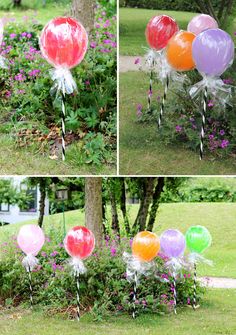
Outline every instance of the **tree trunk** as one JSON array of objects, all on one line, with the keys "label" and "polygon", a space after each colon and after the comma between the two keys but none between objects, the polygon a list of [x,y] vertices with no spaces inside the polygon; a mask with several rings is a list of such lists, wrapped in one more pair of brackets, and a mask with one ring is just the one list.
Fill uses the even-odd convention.
[{"label": "tree trunk", "polygon": [[158,208],[160,203],[159,201],[164,187],[165,181],[164,177],[159,177],[158,180],[153,196],[153,201],[149,216],[149,221],[147,226],[147,230],[152,231],[155,221]]},{"label": "tree trunk", "polygon": [[127,236],[128,235],[130,235],[130,228],[129,221],[127,216],[126,203],[126,194],[125,183],[125,179],[126,178],[122,177],[120,179],[119,177],[120,183],[120,191],[121,189],[120,198],[120,209],[121,209],[124,221],[124,224]]},{"label": "tree trunk", "polygon": [[116,235],[120,236],[119,222],[117,210],[117,204],[115,190],[115,186],[114,188],[112,177],[109,183],[109,193],[111,206],[112,220],[112,229],[113,233],[118,234]]},{"label": "tree trunk", "polygon": [[44,215],[45,211],[45,207],[46,191],[46,184],[44,178],[39,178],[39,187],[40,195],[39,208],[39,212],[40,214],[38,219],[38,223],[39,227],[42,227],[43,225]]},{"label": "tree trunk", "polygon": [[21,6],[21,0],[13,0],[14,6],[17,7]]},{"label": "tree trunk", "polygon": [[101,247],[103,239],[103,232],[102,209],[102,177],[86,177],[85,180],[85,226],[91,230],[94,233],[96,241],[96,246]]},{"label": "tree trunk", "polygon": [[80,21],[84,26],[89,34],[94,27],[95,17],[95,11],[96,1],[94,0],[72,0],[71,11],[71,15]]},{"label": "tree trunk", "polygon": [[143,179],[143,184],[142,186],[143,190],[143,194],[141,199],[139,211],[134,224],[133,227],[134,232],[136,233],[136,232],[145,230],[146,226],[147,217],[148,215],[149,207],[151,203],[153,195],[154,184],[155,178],[151,177],[146,177],[144,178]]}]

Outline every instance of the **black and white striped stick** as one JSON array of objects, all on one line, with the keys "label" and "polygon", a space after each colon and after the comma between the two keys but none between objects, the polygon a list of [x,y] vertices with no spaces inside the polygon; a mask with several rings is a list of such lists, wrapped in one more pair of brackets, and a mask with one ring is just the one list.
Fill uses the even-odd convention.
[{"label": "black and white striped stick", "polygon": [[176,307],[177,303],[177,299],[176,286],[176,279],[174,274],[173,278],[174,292],[173,291],[174,297],[174,313],[177,314]]},{"label": "black and white striped stick", "polygon": [[134,278],[134,286],[133,301],[133,311],[132,316],[134,320],[136,317],[136,307],[137,291],[137,271],[135,271]]},{"label": "black and white striped stick", "polygon": [[65,96],[63,92],[62,94],[62,160],[65,161],[65,123],[66,113],[65,100]]},{"label": "black and white striped stick", "polygon": [[208,91],[207,87],[205,87],[204,92],[203,102],[202,119],[202,124],[200,138],[200,160],[204,159],[203,158],[203,149],[205,133],[206,115],[207,107],[207,103]]},{"label": "black and white striped stick", "polygon": [[196,288],[197,274],[196,263],[194,263],[194,285],[193,300],[193,309],[196,310]]},{"label": "black and white striped stick", "polygon": [[80,288],[79,279],[79,275],[78,273],[75,275],[76,279],[76,287],[77,303],[77,320],[80,321],[80,299],[79,292]]},{"label": "black and white striped stick", "polygon": [[165,104],[167,96],[167,94],[169,86],[169,77],[167,74],[166,80],[164,92],[164,94],[162,99],[161,108],[158,121],[158,129],[160,128],[164,113],[165,108]]},{"label": "black and white striped stick", "polygon": [[27,273],[28,272],[29,281],[30,297],[30,307],[33,308],[33,292],[32,283],[32,279],[30,267],[29,265],[28,269]]},{"label": "black and white striped stick", "polygon": [[151,102],[153,90],[152,84],[153,86],[153,74],[151,70],[150,77],[149,91],[148,96],[148,112],[151,112]]}]

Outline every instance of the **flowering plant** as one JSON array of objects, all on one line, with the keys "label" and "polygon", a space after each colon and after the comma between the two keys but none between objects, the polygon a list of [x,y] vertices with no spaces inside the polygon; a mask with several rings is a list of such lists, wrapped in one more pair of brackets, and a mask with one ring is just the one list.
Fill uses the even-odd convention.
[{"label": "flowering plant", "polygon": [[[107,236],[102,247],[94,251],[91,257],[86,260],[87,274],[80,277],[80,290],[81,306],[92,311],[97,320],[109,313],[131,312],[132,308],[133,286],[126,280],[126,266],[122,259],[123,251],[130,252],[131,241],[126,238],[111,237]],[[76,285],[71,269],[68,265],[68,256],[65,251],[62,243],[63,237],[58,231],[51,229],[47,237],[46,242],[39,256],[39,264],[34,270],[32,275],[34,294],[34,302],[48,309],[57,308],[68,310],[69,306],[76,306]],[[141,278],[136,303],[136,309],[143,312],[170,312],[173,307],[173,278],[164,267],[165,257],[160,253],[156,260],[156,268],[152,274]],[[23,256],[16,243],[15,236],[8,242],[4,242],[1,246],[2,258],[0,268],[0,298],[6,303],[10,301],[14,305],[29,301],[27,276],[21,264],[21,260]],[[190,304],[193,296],[193,282],[192,275],[187,272],[177,279],[178,304],[183,305]],[[199,298],[203,291],[197,283],[197,293]],[[72,314],[76,312],[73,308]]]}]

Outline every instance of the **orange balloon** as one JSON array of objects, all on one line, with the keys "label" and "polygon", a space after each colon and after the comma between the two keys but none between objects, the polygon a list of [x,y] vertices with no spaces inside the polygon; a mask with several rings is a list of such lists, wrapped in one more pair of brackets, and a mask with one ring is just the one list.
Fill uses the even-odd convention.
[{"label": "orange balloon", "polygon": [[154,233],[148,231],[144,231],[139,233],[134,237],[134,239],[132,245],[132,252],[133,256],[137,257],[140,261],[150,261],[155,258],[160,250],[160,241],[157,235]]},{"label": "orange balloon", "polygon": [[169,40],[166,50],[166,55],[168,62],[172,67],[174,69],[178,71],[187,71],[191,70],[195,68],[195,64],[192,55],[192,43],[196,36],[193,33],[185,31],[181,31],[177,33]]}]

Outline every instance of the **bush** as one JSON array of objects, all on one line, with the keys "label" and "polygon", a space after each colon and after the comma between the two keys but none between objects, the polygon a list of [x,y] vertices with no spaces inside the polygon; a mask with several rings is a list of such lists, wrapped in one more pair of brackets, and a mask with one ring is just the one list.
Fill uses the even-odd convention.
[{"label": "bush", "polygon": [[[61,110],[61,98],[56,99],[49,93],[53,84],[49,72],[51,67],[42,57],[38,43],[38,35],[43,27],[34,19],[28,19],[24,26],[9,22],[6,27],[3,44],[0,50],[0,54],[10,62],[7,70],[1,70],[1,80],[0,107],[2,111],[0,118],[1,131],[14,135],[20,147],[34,145],[43,152],[48,151],[55,137],[60,136]],[[90,45],[84,62],[71,71],[78,87],[78,92],[66,97],[67,116],[66,120],[67,142],[72,143],[80,141],[79,155],[85,158],[87,164],[92,163],[99,165],[105,163],[114,163],[113,153],[116,148],[116,90],[117,86],[116,71],[117,66],[116,57],[116,17],[107,18],[104,8],[100,6],[97,11],[97,18],[96,29],[90,37]],[[88,144],[97,140],[97,145],[95,149]],[[110,9],[113,10],[113,4]]]},{"label": "bush", "polygon": [[[133,285],[128,282],[126,278],[126,267],[122,259],[122,255],[124,251],[130,252],[130,241],[123,238],[120,245],[116,239],[107,239],[102,249],[95,251],[91,257],[86,261],[87,273],[80,277],[80,293],[81,305],[84,310],[91,310],[97,320],[111,313],[131,312],[132,308]],[[66,309],[70,306],[75,307],[76,303],[76,287],[74,278],[68,265],[67,266],[68,257],[61,243],[62,237],[58,232],[51,231],[47,242],[39,256],[40,264],[32,273],[34,294],[34,303],[46,308],[47,309]],[[13,237],[11,242],[5,243],[1,246],[5,255],[0,264],[0,296],[4,303],[16,305],[24,303],[29,304],[29,297],[28,278],[26,273],[22,266],[21,261],[23,256],[21,252],[16,246],[15,238]],[[161,255],[156,260],[157,267],[154,273],[142,278],[138,290],[138,296],[136,302],[137,310],[144,312],[168,312],[172,310],[173,306],[173,293],[172,278],[168,272],[164,269],[164,259]],[[192,301],[193,291],[193,279],[189,273],[184,273],[183,277],[177,278],[178,304],[183,305],[188,304]],[[203,293],[203,289],[198,284],[197,289],[198,298]]]}]

